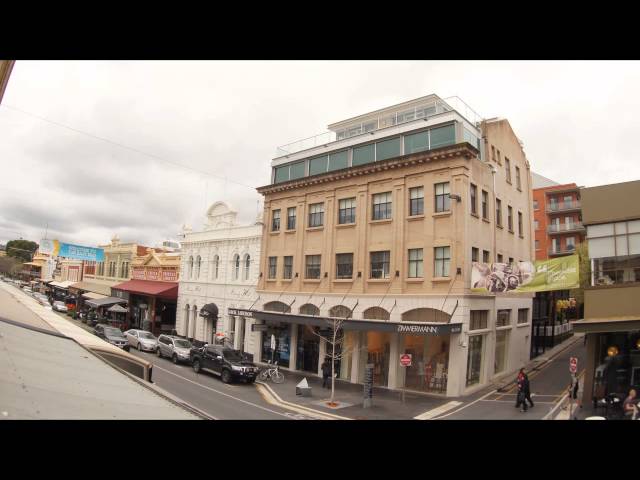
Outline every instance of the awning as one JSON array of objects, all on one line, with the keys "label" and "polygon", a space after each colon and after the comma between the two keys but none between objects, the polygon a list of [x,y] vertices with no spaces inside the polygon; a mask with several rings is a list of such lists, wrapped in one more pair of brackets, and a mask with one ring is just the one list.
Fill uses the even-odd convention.
[{"label": "awning", "polygon": [[161,297],[169,299],[177,299],[178,295],[178,283],[172,282],[153,281],[143,280],[133,280],[115,285],[111,288],[118,290],[127,291],[131,293],[138,294]]},{"label": "awning", "polygon": [[96,293],[90,292],[88,292],[81,295],[82,297],[87,299],[94,300],[98,299],[107,298],[107,296]]},{"label": "awning", "polygon": [[573,328],[573,331],[579,333],[594,333],[617,332],[626,332],[636,330],[640,330],[640,316],[623,316],[621,317],[593,318],[580,320],[570,322]]},{"label": "awning", "polygon": [[49,285],[55,287],[64,289],[68,289],[68,287],[77,282],[71,281],[65,281],[61,282],[53,281],[54,282],[50,282]]},{"label": "awning", "polygon": [[129,311],[128,309],[117,304],[115,305],[114,305],[108,309],[109,312],[120,313],[126,313]]},{"label": "awning", "polygon": [[22,264],[25,265],[36,266],[41,268],[42,266],[41,264],[33,262],[26,262]]},{"label": "awning", "polygon": [[97,308],[111,305],[119,303],[125,303],[126,301],[122,299],[113,297],[105,297],[105,298],[90,300],[84,303],[94,308]]},{"label": "awning", "polygon": [[74,283],[71,287],[72,288],[100,294],[104,296],[111,296],[111,285],[107,285],[98,283],[84,281]]},{"label": "awning", "polygon": [[217,305],[213,303],[211,303],[203,306],[200,311],[200,316],[206,318],[210,318],[217,319],[219,311]]}]

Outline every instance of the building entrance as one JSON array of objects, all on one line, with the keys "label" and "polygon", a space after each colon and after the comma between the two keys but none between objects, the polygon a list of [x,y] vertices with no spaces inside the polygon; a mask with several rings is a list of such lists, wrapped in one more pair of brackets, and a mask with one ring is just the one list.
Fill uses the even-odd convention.
[{"label": "building entrance", "polygon": [[316,330],[310,330],[313,328],[317,330],[317,327],[312,327],[304,325],[298,325],[297,355],[296,358],[296,369],[299,370],[317,373],[320,348],[319,347],[319,337],[313,332]]}]

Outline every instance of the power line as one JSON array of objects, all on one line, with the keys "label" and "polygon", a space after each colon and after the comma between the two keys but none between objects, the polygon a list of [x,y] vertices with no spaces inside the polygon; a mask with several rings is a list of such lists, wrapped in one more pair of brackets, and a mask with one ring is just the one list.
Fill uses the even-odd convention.
[{"label": "power line", "polygon": [[40,120],[72,131],[119,147],[172,165],[181,168],[203,175],[229,182],[254,190],[256,187],[232,180],[227,177],[223,177],[169,160],[120,143],[112,140],[77,129],[46,118],[6,104],[0,104],[0,106],[12,110],[31,116]]}]

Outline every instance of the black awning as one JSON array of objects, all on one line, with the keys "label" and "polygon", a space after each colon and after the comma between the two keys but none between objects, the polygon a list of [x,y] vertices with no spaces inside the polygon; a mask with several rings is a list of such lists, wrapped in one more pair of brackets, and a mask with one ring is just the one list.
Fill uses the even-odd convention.
[{"label": "black awning", "polygon": [[203,306],[200,311],[200,316],[204,318],[210,318],[217,319],[218,317],[218,313],[219,311],[217,305],[213,303],[211,303]]}]

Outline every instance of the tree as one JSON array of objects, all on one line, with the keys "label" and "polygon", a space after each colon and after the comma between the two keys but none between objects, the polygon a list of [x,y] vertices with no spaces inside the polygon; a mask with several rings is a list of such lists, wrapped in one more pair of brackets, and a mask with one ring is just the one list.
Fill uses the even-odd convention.
[{"label": "tree", "polygon": [[7,275],[12,277],[16,275],[17,273],[21,271],[22,267],[22,262],[18,259],[9,256],[0,257],[0,274]]},{"label": "tree", "polygon": [[586,240],[576,247],[575,252],[579,258],[579,288],[570,291],[570,296],[576,299],[577,306],[584,304],[584,288],[589,287],[591,282],[591,268],[588,250],[588,245]]},{"label": "tree", "polygon": [[37,250],[39,246],[36,242],[21,239],[19,240],[13,240],[9,241],[6,245],[6,251],[8,256],[20,259],[24,262],[28,262],[32,260],[34,254]]}]

